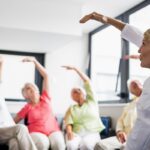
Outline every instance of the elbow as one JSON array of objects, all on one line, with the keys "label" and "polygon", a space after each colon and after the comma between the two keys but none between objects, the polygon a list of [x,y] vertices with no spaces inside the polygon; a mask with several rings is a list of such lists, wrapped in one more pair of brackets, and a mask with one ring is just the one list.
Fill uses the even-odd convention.
[{"label": "elbow", "polygon": [[44,80],[45,79],[48,79],[48,72],[46,70],[43,75]]},{"label": "elbow", "polygon": [[15,116],[13,119],[16,124],[20,122],[21,120],[21,118],[19,116]]}]

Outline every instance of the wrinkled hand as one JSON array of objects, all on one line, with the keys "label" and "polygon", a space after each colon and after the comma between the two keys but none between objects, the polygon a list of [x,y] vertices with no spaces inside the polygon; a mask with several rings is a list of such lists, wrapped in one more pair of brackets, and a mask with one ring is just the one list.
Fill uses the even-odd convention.
[{"label": "wrinkled hand", "polygon": [[74,137],[73,132],[67,132],[67,138],[68,140],[72,140]]},{"label": "wrinkled hand", "polygon": [[126,133],[122,131],[118,131],[117,133],[117,137],[118,139],[122,144],[126,142],[127,138]]},{"label": "wrinkled hand", "polygon": [[75,68],[76,67],[68,66],[61,66],[64,68],[68,70],[74,70]]},{"label": "wrinkled hand", "polygon": [[22,62],[33,62],[37,60],[33,57],[27,57],[23,59]]},{"label": "wrinkled hand", "polygon": [[82,20],[78,21],[81,23],[84,23],[90,20],[94,20],[99,21],[103,23],[107,23],[107,17],[103,15],[96,12],[94,12],[92,13],[87,15],[80,19]]}]

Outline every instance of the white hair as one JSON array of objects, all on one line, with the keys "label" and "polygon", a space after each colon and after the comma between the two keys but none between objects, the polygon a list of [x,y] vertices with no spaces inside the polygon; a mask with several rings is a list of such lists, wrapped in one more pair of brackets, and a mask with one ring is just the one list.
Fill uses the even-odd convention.
[{"label": "white hair", "polygon": [[74,89],[78,89],[83,93],[84,97],[85,98],[86,98],[86,94],[87,96],[85,89],[83,87],[79,86],[74,86],[76,87],[73,87],[72,91]]},{"label": "white hair", "polygon": [[31,86],[34,87],[35,90],[39,93],[40,93],[39,89],[36,84],[32,83],[25,83],[22,89],[22,93],[24,93],[24,89],[25,90],[27,86]]}]

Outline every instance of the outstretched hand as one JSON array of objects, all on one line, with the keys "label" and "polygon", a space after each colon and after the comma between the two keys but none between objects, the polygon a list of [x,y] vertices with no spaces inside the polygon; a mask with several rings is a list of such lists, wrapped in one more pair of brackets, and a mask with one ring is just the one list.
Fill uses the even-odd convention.
[{"label": "outstretched hand", "polygon": [[68,70],[74,70],[75,68],[76,67],[68,66],[60,66]]},{"label": "outstretched hand", "polygon": [[34,62],[36,59],[33,57],[26,57],[21,61],[24,62]]},{"label": "outstretched hand", "polygon": [[86,15],[82,18],[81,18],[79,22],[82,23],[84,23],[90,20],[94,20],[99,21],[103,23],[107,23],[107,17],[103,15],[96,12],[93,12],[93,13]]}]

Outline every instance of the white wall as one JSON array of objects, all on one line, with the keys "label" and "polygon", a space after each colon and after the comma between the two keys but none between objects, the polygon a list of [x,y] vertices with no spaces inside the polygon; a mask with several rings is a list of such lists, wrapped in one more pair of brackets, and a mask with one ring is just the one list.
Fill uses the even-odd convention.
[{"label": "white wall", "polygon": [[0,0],[0,27],[4,27],[18,29],[22,29],[36,31],[49,32],[65,34],[72,35],[81,35],[81,30],[80,25],[78,21],[81,15],[81,5],[78,4],[74,2],[68,1],[67,2],[59,0],[23,0],[25,1],[16,0],[10,1],[12,0]]},{"label": "white wall", "polygon": [[51,83],[50,81],[51,86],[51,90],[52,100],[54,111],[55,113],[59,113],[63,114],[72,102],[70,95],[70,91],[73,86],[79,85],[81,84],[80,80],[81,81],[77,75],[77,74],[72,71],[65,70],[65,69],[60,66],[65,65],[70,65],[75,66],[79,68],[84,71],[85,71],[85,68],[87,68],[88,56],[88,51],[86,46],[87,44],[87,38],[86,34],[85,36],[77,38],[77,39],[65,45],[65,46],[58,50],[52,53],[46,55],[46,66],[48,70],[49,74],[51,78]]},{"label": "white wall", "polygon": [[23,51],[34,52],[50,52],[59,49],[73,40],[77,40],[75,39],[79,36],[76,36],[71,35],[54,33],[46,32],[34,31],[18,29],[2,27],[0,27],[0,49],[13,50]]}]

